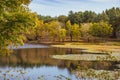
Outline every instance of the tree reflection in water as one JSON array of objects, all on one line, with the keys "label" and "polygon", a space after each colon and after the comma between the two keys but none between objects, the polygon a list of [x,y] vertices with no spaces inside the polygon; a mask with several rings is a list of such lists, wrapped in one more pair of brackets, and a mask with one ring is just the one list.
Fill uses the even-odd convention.
[{"label": "tree reflection in water", "polygon": [[[77,77],[73,79],[84,79],[86,78],[91,79],[96,78],[101,79],[105,78],[105,80],[110,78],[109,76],[112,75],[116,78],[113,79],[116,79],[120,78],[120,71],[115,69],[114,68],[113,64],[117,63],[116,62],[108,61],[81,61],[65,60],[53,59],[49,56],[51,55],[55,55],[74,54],[81,54],[80,50],[74,49],[69,49],[53,48],[36,48],[32,49],[19,49],[15,50],[15,52],[9,56],[1,56],[0,59],[0,72],[3,76],[2,75],[2,79],[7,77],[7,78],[11,76],[11,77],[17,73],[10,73],[10,70],[4,71],[4,68],[2,67],[12,67],[13,70],[15,66],[16,67],[21,67],[17,70],[16,68],[16,72],[18,71],[24,79],[25,75],[23,74],[28,73],[23,69],[38,67],[38,68],[42,66],[51,67],[56,67],[60,69],[66,69],[68,70],[70,74],[75,74],[76,76]],[[64,76],[53,75],[54,77],[57,76],[57,78],[60,77],[66,76],[66,74],[61,74]],[[40,79],[41,78],[39,74],[35,74],[38,75],[38,79]],[[108,75],[108,74],[112,72],[112,74]],[[30,78],[33,76],[28,77]],[[6,74],[9,73],[9,75]],[[51,74],[56,74],[54,73],[53,73]],[[44,76],[43,74],[42,78]],[[113,78],[113,77],[111,78],[112,80]],[[19,75],[18,77],[20,77]],[[66,77],[65,79],[67,79]],[[115,70],[117,71],[114,71]]]}]

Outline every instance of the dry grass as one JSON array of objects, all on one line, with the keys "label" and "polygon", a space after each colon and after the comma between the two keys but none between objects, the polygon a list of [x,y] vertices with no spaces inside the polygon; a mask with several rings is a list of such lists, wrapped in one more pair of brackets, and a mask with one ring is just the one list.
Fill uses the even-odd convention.
[{"label": "dry grass", "polygon": [[69,54],[65,55],[52,55],[51,57],[55,59],[68,60],[79,60],[92,61],[120,61],[120,54],[119,56],[115,55],[114,55],[114,58],[112,58],[113,56],[105,55],[99,55],[95,54],[97,55],[91,54]]},{"label": "dry grass", "polygon": [[52,45],[50,46],[55,47],[68,48],[73,48],[82,49],[86,49],[87,52],[95,52],[93,53],[98,52],[109,52],[116,53],[120,53],[120,46],[114,45],[107,45],[93,44],[87,44],[79,43],[79,45],[74,43],[75,44],[71,43],[65,43],[65,45]]}]

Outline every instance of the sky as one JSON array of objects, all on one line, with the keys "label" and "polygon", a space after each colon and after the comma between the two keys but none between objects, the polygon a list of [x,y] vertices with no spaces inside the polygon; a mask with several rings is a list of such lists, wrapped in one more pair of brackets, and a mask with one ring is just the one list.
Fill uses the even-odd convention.
[{"label": "sky", "polygon": [[61,15],[68,15],[69,11],[73,10],[72,11],[74,12],[83,11],[89,10],[93,11],[97,13],[101,13],[103,11],[107,9],[109,9],[113,7],[119,7],[120,9],[120,0],[34,0],[30,3],[29,8],[30,8],[32,12],[36,12],[41,15],[48,16],[48,15],[53,17]]}]

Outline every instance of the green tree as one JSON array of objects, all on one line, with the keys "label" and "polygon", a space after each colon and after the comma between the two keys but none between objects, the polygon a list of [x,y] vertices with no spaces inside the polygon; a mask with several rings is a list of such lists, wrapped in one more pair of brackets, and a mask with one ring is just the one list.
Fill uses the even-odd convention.
[{"label": "green tree", "polygon": [[106,22],[107,21],[108,23],[109,19],[109,18],[107,14],[103,11],[102,13],[98,14],[95,20],[95,22],[105,21]]},{"label": "green tree", "polygon": [[70,11],[68,15],[68,19],[69,19],[71,24],[74,24],[75,22],[75,16],[73,11]]},{"label": "green tree", "polygon": [[78,12],[76,16],[77,20],[77,24],[76,22],[77,25],[78,23],[80,28],[80,24],[83,23],[84,16],[83,12]]},{"label": "green tree", "polygon": [[85,23],[94,22],[96,17],[97,16],[95,12],[90,11],[86,11],[84,12],[83,13],[83,22]]},{"label": "green tree", "polygon": [[76,23],[77,24],[79,24],[79,27],[81,23],[85,23],[94,22],[96,18],[97,14],[96,13],[91,11],[79,12],[75,12],[75,13],[72,11],[70,11],[68,17],[68,18],[70,21],[72,25]]},{"label": "green tree", "polygon": [[36,27],[36,22],[37,18],[36,14],[30,12],[27,5],[30,3],[30,0],[0,0],[0,13],[1,11],[0,18],[0,54],[5,53],[9,53],[10,49],[9,51],[10,47],[9,49],[8,46],[16,46],[20,44],[23,44],[24,37],[24,33],[29,31],[29,29],[34,29],[35,25]]},{"label": "green tree", "polygon": [[58,16],[58,21],[64,23],[65,24],[66,23],[68,19],[67,20],[67,16],[63,15],[59,15],[61,16]]},{"label": "green tree", "polygon": [[95,37],[106,38],[106,37],[110,37],[111,33],[112,35],[112,30],[113,30],[111,26],[111,25],[106,22],[101,22],[97,23],[93,23],[93,24],[90,28],[90,34]]},{"label": "green tree", "polygon": [[59,15],[61,16],[58,16],[57,20],[59,21],[62,28],[67,29],[66,26],[66,22],[68,21],[68,17],[64,15]]},{"label": "green tree", "polygon": [[76,23],[77,25],[78,23],[80,27],[80,23],[84,22],[83,21],[83,12],[78,12],[72,13],[74,12],[70,11],[68,17],[68,18],[70,21],[72,25]]},{"label": "green tree", "polygon": [[120,8],[114,8],[114,7],[110,9],[105,11],[109,18],[109,23],[112,25],[113,29],[113,33],[112,37],[115,38],[117,37],[116,33],[119,32],[120,28]]},{"label": "green tree", "polygon": [[57,18],[56,17],[46,16],[38,15],[38,17],[39,19],[44,21],[44,23],[46,23],[57,20]]}]

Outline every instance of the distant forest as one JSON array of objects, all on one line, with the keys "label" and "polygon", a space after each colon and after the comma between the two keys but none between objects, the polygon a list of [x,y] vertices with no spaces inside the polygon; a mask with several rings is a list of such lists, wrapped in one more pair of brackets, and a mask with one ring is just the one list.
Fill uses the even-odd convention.
[{"label": "distant forest", "polygon": [[[61,15],[57,17],[46,16],[38,15],[39,20],[38,25],[39,23],[38,28],[37,26],[34,32],[33,30],[31,35],[30,33],[30,37],[33,33],[34,39],[38,40],[36,39],[40,38],[39,39],[45,38],[54,39],[53,42],[55,39],[60,40],[62,39],[64,42],[64,39],[69,38],[70,38],[70,41],[77,40],[75,39],[79,40],[81,38],[93,39],[96,38],[119,38],[120,36],[120,8],[117,7],[117,8],[114,7],[110,9],[107,9],[101,13],[96,13],[91,11],[87,11],[81,12],[82,11],[76,12],[70,11],[68,15],[69,16]],[[30,38],[28,35],[28,39]]]}]

